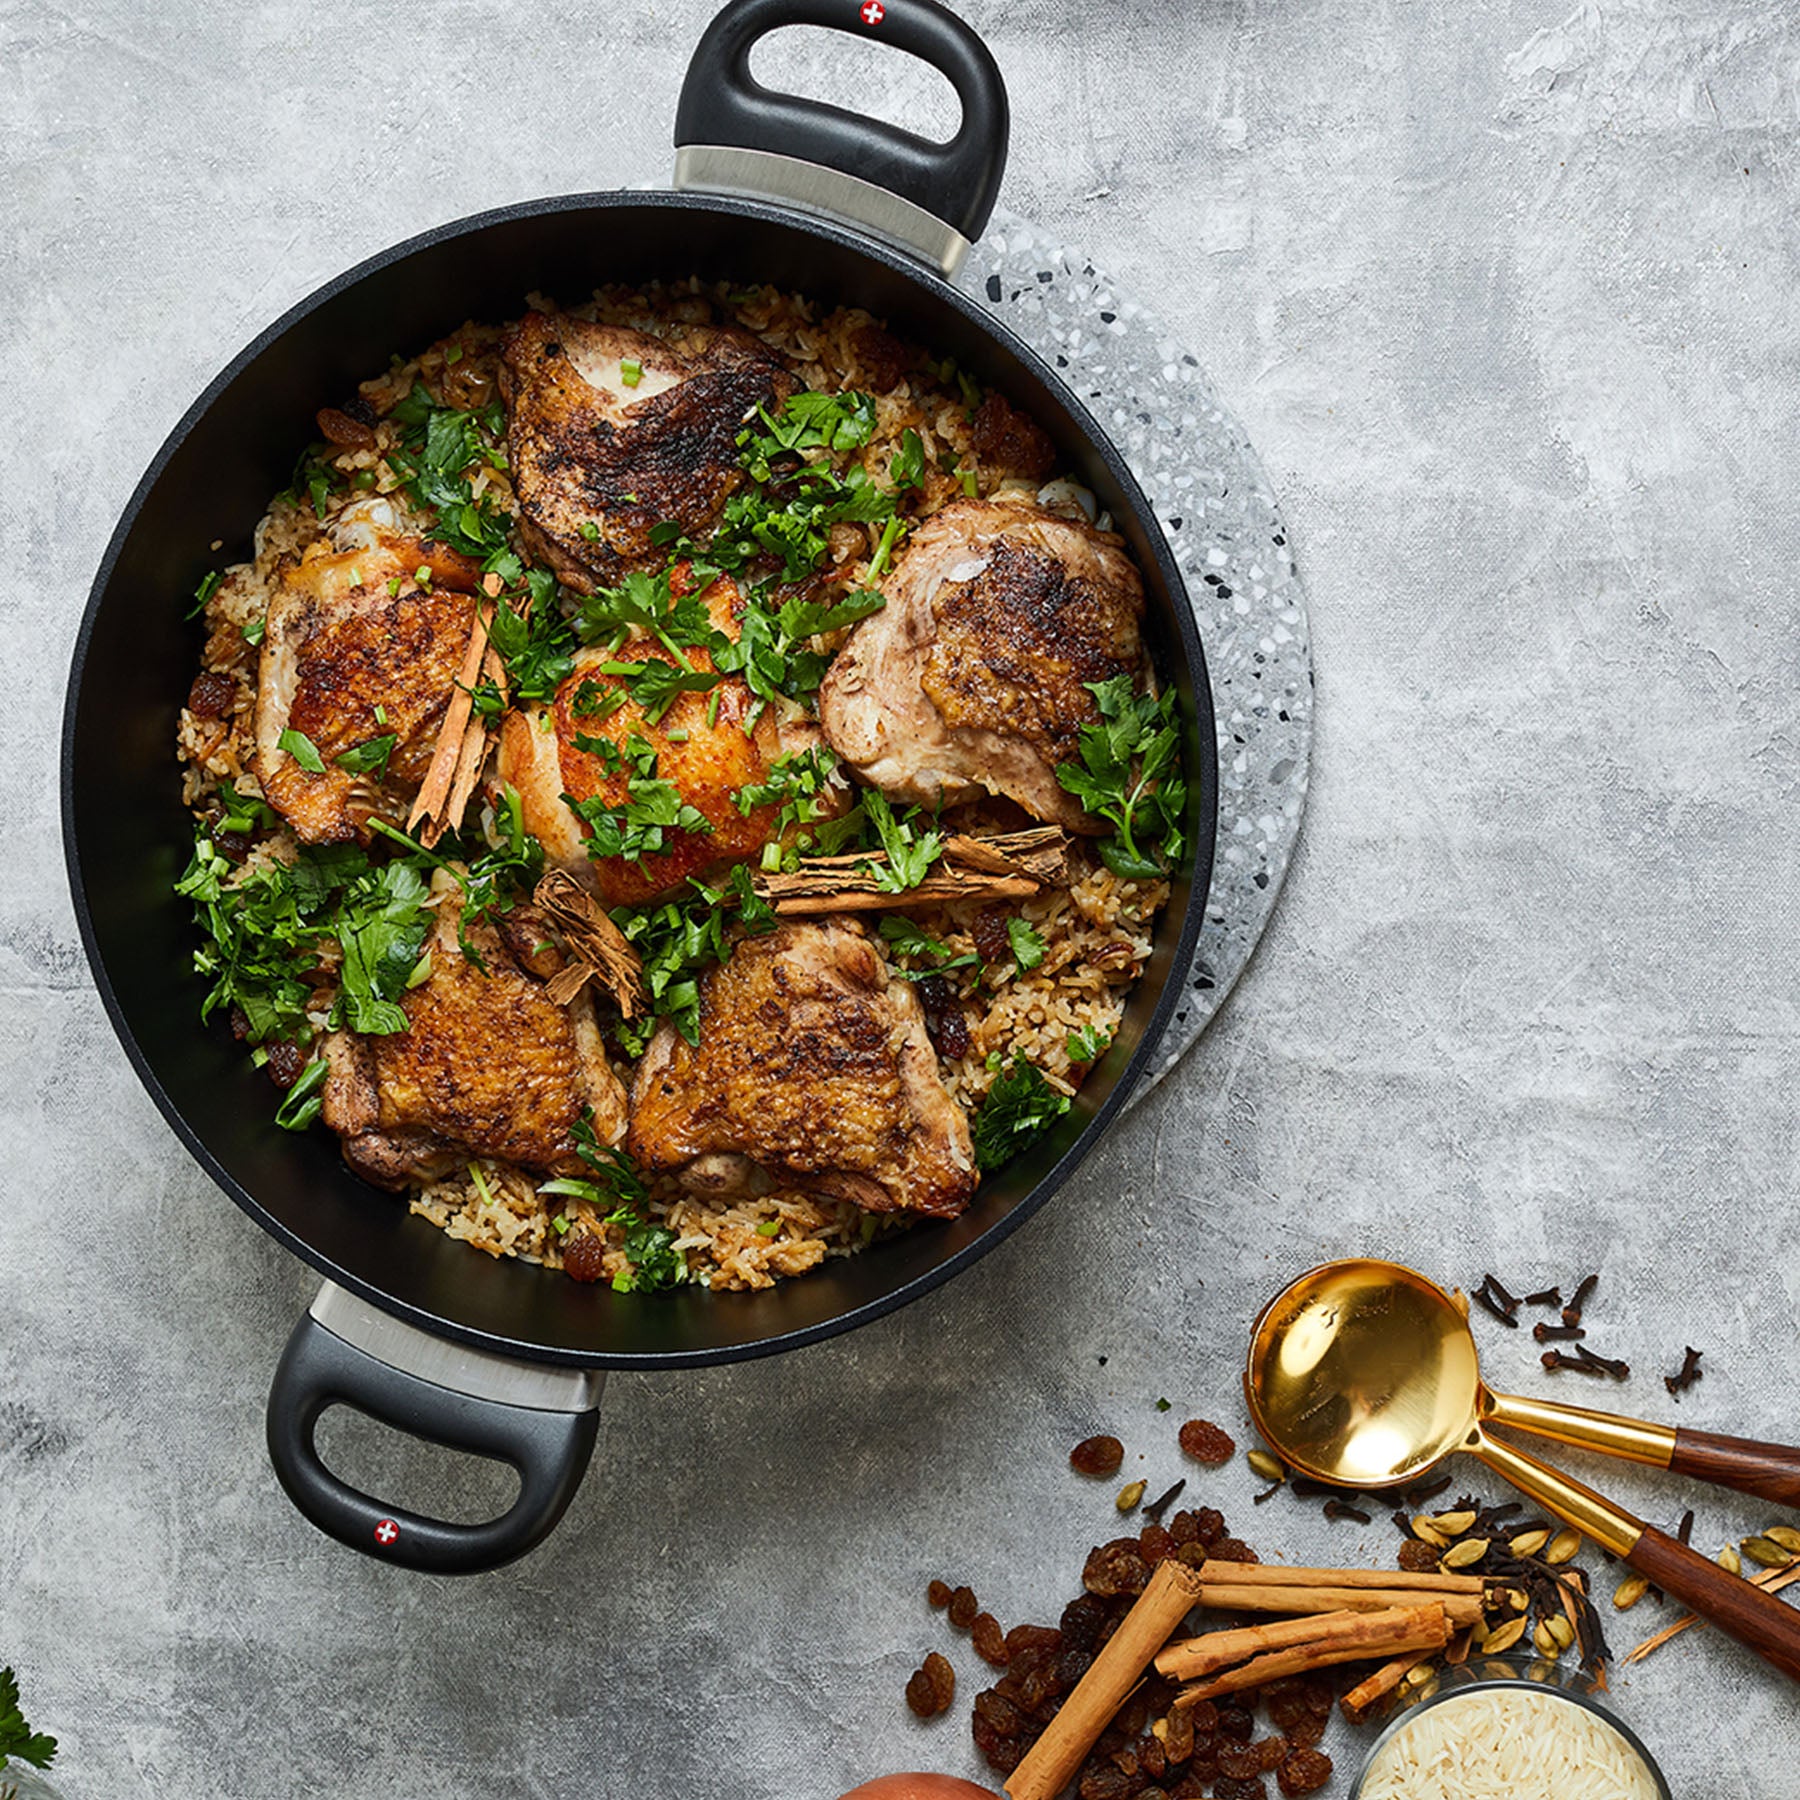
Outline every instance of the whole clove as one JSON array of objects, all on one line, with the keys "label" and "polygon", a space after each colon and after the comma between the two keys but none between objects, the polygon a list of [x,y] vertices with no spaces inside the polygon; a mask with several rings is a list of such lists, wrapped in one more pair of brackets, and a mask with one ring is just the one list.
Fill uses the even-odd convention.
[{"label": "whole clove", "polygon": [[1444,1475],[1429,1481],[1406,1488],[1403,1497],[1413,1511],[1422,1510],[1423,1503],[1443,1492],[1451,1485],[1452,1476]]},{"label": "whole clove", "polygon": [[1261,1505],[1279,1491],[1286,1484],[1282,1479],[1270,1483],[1263,1489],[1252,1496],[1253,1505]]},{"label": "whole clove", "polygon": [[1178,1480],[1167,1490],[1157,1498],[1141,1507],[1142,1512],[1154,1522],[1160,1524],[1164,1512],[1183,1491],[1186,1484],[1186,1477]]},{"label": "whole clove", "polygon": [[1598,1272],[1584,1278],[1578,1286],[1569,1304],[1562,1311],[1562,1319],[1565,1326],[1580,1325],[1585,1305],[1597,1286],[1599,1279]]},{"label": "whole clove", "polygon": [[1544,1351],[1540,1360],[1543,1367],[1550,1372],[1571,1371],[1597,1376],[1605,1375],[1606,1370],[1593,1360],[1584,1360],[1555,1349]]},{"label": "whole clove", "polygon": [[1371,1522],[1372,1517],[1368,1512],[1337,1498],[1327,1499],[1322,1509],[1324,1517],[1331,1520],[1350,1519],[1366,1526]]},{"label": "whole clove", "polygon": [[1539,1344],[1555,1341],[1573,1341],[1582,1339],[1585,1335],[1585,1328],[1579,1325],[1565,1325],[1557,1326],[1541,1322],[1533,1327],[1533,1337]]},{"label": "whole clove", "polygon": [[1675,1374],[1664,1377],[1664,1384],[1671,1396],[1677,1399],[1702,1376],[1700,1365],[1702,1352],[1692,1347],[1685,1347],[1683,1365]]},{"label": "whole clove", "polygon": [[1560,1308],[1563,1304],[1560,1286],[1553,1286],[1524,1297],[1523,1304],[1527,1305],[1555,1307]]},{"label": "whole clove", "polygon": [[1519,1322],[1516,1316],[1519,1301],[1489,1272],[1471,1298],[1492,1316],[1509,1327],[1516,1328]]},{"label": "whole clove", "polygon": [[1578,1342],[1575,1346],[1574,1354],[1584,1365],[1593,1367],[1621,1381],[1630,1375],[1629,1363],[1621,1359],[1610,1359],[1599,1355]]}]

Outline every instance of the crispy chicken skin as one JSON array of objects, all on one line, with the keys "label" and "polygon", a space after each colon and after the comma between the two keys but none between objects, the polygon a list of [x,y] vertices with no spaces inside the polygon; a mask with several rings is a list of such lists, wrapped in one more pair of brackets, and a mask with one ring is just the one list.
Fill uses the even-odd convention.
[{"label": "crispy chicken skin", "polygon": [[[367,836],[366,821],[373,812],[398,812],[423,780],[468,641],[478,567],[445,547],[383,529],[366,516],[342,521],[284,573],[269,606],[260,658],[254,724],[256,773],[269,802],[307,844],[346,842]],[[350,773],[336,758],[389,733],[396,739],[383,776]],[[304,769],[278,741],[289,728],[307,737],[325,764],[322,773]]]},{"label": "crispy chicken skin", "polygon": [[864,780],[897,798],[928,805],[956,802],[979,789],[1011,798],[1038,819],[1078,831],[1104,831],[1056,781],[1055,766],[1075,757],[1080,727],[1100,721],[1088,684],[1124,674],[1148,680],[1140,632],[1144,601],[1140,579],[1119,538],[1025,500],[955,501],[925,522],[879,588],[888,604],[855,628],[825,678],[818,702],[826,741]]},{"label": "crispy chicken skin", "polygon": [[625,1091],[611,1070],[585,990],[566,1008],[555,1005],[514,954],[530,952],[485,922],[469,931],[488,973],[465,958],[457,942],[458,900],[453,883],[444,890],[433,935],[427,941],[433,972],[401,998],[409,1030],[382,1037],[335,1031],[323,1043],[329,1072],[323,1092],[323,1121],[341,1137],[348,1165],[376,1185],[398,1191],[411,1180],[439,1178],[479,1156],[560,1174],[579,1174],[583,1167],[571,1134],[585,1107],[592,1109],[591,1127],[602,1144],[619,1141],[625,1125]]},{"label": "crispy chicken skin", "polygon": [[[703,533],[741,480],[736,434],[760,405],[777,409],[797,384],[761,339],[737,328],[686,326],[663,337],[559,314],[532,312],[508,328],[502,340],[501,388],[509,413],[509,447],[525,545],[569,586],[583,592],[617,582],[629,569],[659,564],[665,552],[648,539],[652,527],[673,520],[692,536]],[[632,386],[629,365],[640,371]]]},{"label": "crispy chicken skin", "polygon": [[[681,888],[689,877],[713,866],[754,860],[773,832],[778,802],[741,814],[733,798],[743,786],[765,782],[776,759],[819,740],[810,722],[778,726],[773,709],[765,709],[749,737],[743,729],[754,699],[744,680],[732,676],[716,686],[718,705],[709,724],[709,693],[683,693],[654,725],[631,698],[604,714],[597,707],[625,688],[621,679],[600,672],[603,662],[674,661],[659,644],[644,640],[626,645],[616,658],[597,648],[578,653],[575,669],[548,704],[510,712],[503,724],[496,775],[520,793],[525,828],[543,844],[549,861],[585,882],[605,906],[637,905]],[[628,799],[628,769],[609,770],[600,756],[576,747],[577,734],[623,746],[640,736],[658,752],[657,773],[712,825],[711,833],[665,828],[666,851],[631,860],[618,856],[594,861],[585,853],[589,830],[562,799],[602,797],[610,810],[622,810]],[[735,638],[744,602],[730,578],[720,577],[705,593],[715,625]],[[686,652],[697,670],[713,667],[704,649]]]},{"label": "crispy chicken skin", "polygon": [[862,927],[845,918],[783,925],[770,935],[742,940],[729,961],[702,976],[699,1044],[691,1047],[667,1021],[656,1033],[634,1079],[628,1148],[645,1169],[676,1171],[691,1189],[718,1198],[770,1180],[853,1201],[867,1211],[956,1216],[966,1204],[977,1182],[968,1122],[943,1084],[912,985],[888,972]]}]

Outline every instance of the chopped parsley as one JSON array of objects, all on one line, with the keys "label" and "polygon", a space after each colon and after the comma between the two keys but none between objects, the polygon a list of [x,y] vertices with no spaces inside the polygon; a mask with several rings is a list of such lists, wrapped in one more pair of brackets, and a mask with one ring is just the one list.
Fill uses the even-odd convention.
[{"label": "chopped parsley", "polygon": [[291,727],[282,731],[277,741],[278,747],[289,755],[299,767],[310,773],[318,774],[326,771],[322,756],[310,738],[305,734]]},{"label": "chopped parsley", "polygon": [[923,443],[917,431],[909,427],[902,432],[900,447],[892,459],[889,472],[890,479],[895,489],[922,488],[925,462]]},{"label": "chopped parsley", "polygon": [[333,760],[341,767],[354,774],[373,774],[378,781],[385,776],[389,761],[397,743],[397,734],[389,733],[370,739],[358,746],[338,754]]},{"label": "chopped parsley", "polygon": [[1043,961],[1047,947],[1044,938],[1021,916],[1014,916],[1007,920],[1007,932],[1017,972],[1023,974],[1039,966]]},{"label": "chopped parsley", "polygon": [[321,1114],[323,1106],[322,1089],[329,1075],[329,1066],[323,1057],[317,1057],[307,1063],[299,1076],[288,1090],[276,1111],[275,1122],[280,1128],[292,1131],[303,1131]]},{"label": "chopped parsley", "polygon": [[0,1770],[4,1770],[13,1758],[42,1770],[49,1766],[57,1753],[57,1740],[49,1735],[32,1732],[21,1710],[19,1691],[14,1671],[9,1667],[0,1669]]},{"label": "chopped parsley", "polygon": [[1091,1063],[1103,1055],[1112,1042],[1114,1030],[1098,1024],[1091,1024],[1067,1035],[1067,1054],[1071,1063]]},{"label": "chopped parsley", "polygon": [[944,837],[940,830],[921,831],[915,823],[921,816],[919,808],[910,809],[905,820],[897,818],[888,799],[877,789],[870,788],[863,795],[862,807],[887,858],[886,863],[866,865],[870,883],[877,891],[897,893],[918,887],[943,852]]},{"label": "chopped parsley", "polygon": [[575,634],[558,603],[558,582],[549,571],[533,569],[523,572],[529,611],[514,607],[504,594],[496,599],[489,632],[489,643],[505,665],[512,694],[519,700],[549,700],[574,668],[573,654]]},{"label": "chopped parsley", "polygon": [[943,974],[965,967],[980,967],[982,958],[974,951],[954,956],[949,947],[922,931],[910,920],[898,915],[884,915],[877,926],[879,934],[895,955],[932,959],[929,967],[917,970],[899,969],[895,971],[907,979],[918,980],[930,974]]},{"label": "chopped parsley", "polygon": [[509,542],[512,517],[491,494],[475,495],[471,473],[485,466],[504,470],[505,411],[498,400],[476,412],[434,404],[421,384],[416,384],[388,415],[403,428],[401,444],[389,455],[408,497],[417,506],[430,509],[438,516],[434,536],[461,554],[472,558],[509,581],[518,579],[521,565]]},{"label": "chopped parsley", "polygon": [[363,871],[348,885],[337,905],[332,927],[343,954],[338,993],[328,1023],[370,1035],[405,1032],[409,1022],[396,1000],[407,988],[435,918],[426,904],[428,885],[416,865],[397,859]]},{"label": "chopped parsley", "polygon": [[1179,771],[1179,734],[1174,690],[1158,699],[1135,691],[1129,674],[1089,685],[1101,714],[1101,724],[1082,727],[1079,742],[1080,762],[1057,765],[1058,782],[1091,813],[1112,823],[1114,834],[1100,844],[1100,855],[1110,870],[1125,879],[1147,880],[1161,877],[1183,852],[1186,785]]},{"label": "chopped parsley", "polygon": [[690,1279],[684,1255],[675,1248],[675,1232],[646,1220],[641,1209],[649,1200],[649,1190],[630,1155],[623,1149],[599,1144],[591,1127],[591,1113],[586,1113],[571,1131],[578,1153],[594,1172],[594,1180],[562,1177],[539,1185],[540,1195],[575,1197],[606,1210],[602,1225],[621,1227],[628,1267],[612,1277],[612,1290],[623,1293],[656,1291],[678,1285]]},{"label": "chopped parsley", "polygon": [[599,757],[610,773],[626,773],[625,806],[616,810],[604,794],[580,800],[565,792],[561,799],[589,829],[585,848],[591,860],[618,858],[630,861],[667,852],[670,830],[710,836],[715,828],[704,814],[682,799],[680,789],[658,774],[658,752],[641,734],[632,733],[622,748],[610,739],[577,733],[574,747]]},{"label": "chopped parsley", "polygon": [[1031,1063],[1016,1059],[1003,1069],[984,1100],[974,1122],[973,1137],[977,1166],[986,1173],[1004,1165],[1037,1138],[1072,1105],[1068,1096],[1055,1092]]},{"label": "chopped parsley", "polygon": [[822,745],[778,757],[769,767],[765,780],[740,787],[733,796],[736,808],[745,818],[758,808],[779,804],[765,851],[774,850],[780,859],[780,844],[775,841],[792,828],[818,823],[830,802],[829,788],[838,765],[834,752]]}]

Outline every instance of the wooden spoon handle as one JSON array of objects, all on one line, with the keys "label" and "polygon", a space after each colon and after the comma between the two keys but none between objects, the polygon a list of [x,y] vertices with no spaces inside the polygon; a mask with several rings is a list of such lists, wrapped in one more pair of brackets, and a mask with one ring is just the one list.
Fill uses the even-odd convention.
[{"label": "wooden spoon handle", "polygon": [[1669,1467],[1674,1472],[1742,1491],[1791,1507],[1800,1507],[1800,1449],[1684,1429],[1677,1430]]},{"label": "wooden spoon handle", "polygon": [[1673,1597],[1742,1642],[1790,1678],[1800,1682],[1800,1611],[1740,1576],[1732,1575],[1668,1534],[1647,1526],[1625,1561]]}]

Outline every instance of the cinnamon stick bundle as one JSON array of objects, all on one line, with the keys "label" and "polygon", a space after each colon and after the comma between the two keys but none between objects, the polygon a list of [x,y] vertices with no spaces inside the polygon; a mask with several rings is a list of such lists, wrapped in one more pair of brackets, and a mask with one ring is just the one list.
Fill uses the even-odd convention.
[{"label": "cinnamon stick bundle", "polygon": [[1281,1677],[1353,1661],[1393,1656],[1396,1652],[1441,1650],[1448,1641],[1449,1628],[1442,1603],[1435,1601],[1422,1606],[1389,1608],[1378,1612],[1353,1615],[1350,1625],[1334,1628],[1329,1640],[1318,1640],[1256,1656],[1241,1666],[1182,1689],[1171,1704],[1177,1709],[1189,1708],[1202,1700],[1263,1685]]},{"label": "cinnamon stick bundle", "polygon": [[757,874],[753,879],[754,891],[784,916],[867,910],[894,911],[964,899],[1028,898],[1047,887],[1067,884],[1069,836],[1054,826],[980,838],[954,833],[947,839],[941,859],[920,884],[895,894],[870,885],[869,870],[888,866],[885,852],[873,851],[803,859],[798,870]]},{"label": "cinnamon stick bundle", "polygon": [[1367,1613],[1417,1606],[1428,1597],[1438,1603],[1453,1626],[1474,1624],[1484,1614],[1483,1594],[1435,1589],[1423,1590],[1403,1587],[1337,1586],[1302,1587],[1277,1584],[1261,1585],[1202,1581],[1197,1603],[1210,1609],[1256,1613],[1311,1614],[1344,1610]]},{"label": "cinnamon stick bundle", "polygon": [[1303,1567],[1207,1560],[1197,1570],[1202,1583],[1238,1586],[1364,1588],[1391,1590],[1414,1590],[1422,1593],[1481,1594],[1488,1584],[1486,1578],[1443,1572],[1412,1572],[1366,1568]]},{"label": "cinnamon stick bundle", "polygon": [[485,723],[473,711],[472,690],[480,679],[488,654],[488,636],[493,606],[476,603],[469,642],[456,685],[452,690],[428,772],[406,820],[409,832],[424,823],[419,839],[429,847],[437,843],[447,828],[459,827],[486,750]]},{"label": "cinnamon stick bundle", "polygon": [[561,937],[571,959],[568,966],[550,979],[546,993],[554,1003],[566,1006],[589,980],[596,980],[613,995],[624,1018],[630,1020],[646,1010],[641,957],[588,891],[563,870],[550,870],[541,877],[532,899]]},{"label": "cinnamon stick bundle", "polygon": [[1194,1570],[1171,1559],[1158,1564],[1146,1587],[1044,1731],[1006,1781],[1004,1790],[1011,1800],[1053,1800],[1065,1788],[1134,1685],[1194,1603],[1198,1584]]},{"label": "cinnamon stick bundle", "polygon": [[1378,1615],[1348,1610],[1283,1619],[1267,1624],[1217,1631],[1170,1643],[1154,1660],[1157,1673],[1174,1680],[1192,1680],[1229,1667],[1259,1653],[1306,1644],[1332,1641],[1348,1627]]},{"label": "cinnamon stick bundle", "polygon": [[1340,1699],[1340,1709],[1348,1722],[1359,1725],[1364,1722],[1377,1703],[1395,1690],[1411,1670],[1430,1657],[1423,1657],[1415,1650],[1408,1651],[1386,1663],[1363,1681],[1343,1694]]}]

